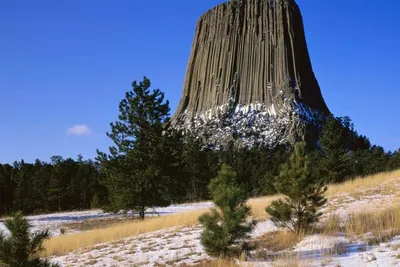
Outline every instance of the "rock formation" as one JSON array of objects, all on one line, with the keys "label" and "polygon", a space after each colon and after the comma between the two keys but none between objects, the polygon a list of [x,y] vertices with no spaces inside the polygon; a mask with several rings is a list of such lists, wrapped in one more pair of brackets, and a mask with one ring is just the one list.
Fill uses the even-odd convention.
[{"label": "rock formation", "polygon": [[172,121],[173,126],[192,132],[210,144],[219,145],[233,140],[239,144],[249,146],[256,144],[274,145],[289,142],[302,136],[307,125],[315,123],[321,115],[330,113],[321,94],[318,83],[313,72],[306,43],[301,13],[294,0],[233,0],[219,5],[205,13],[198,21],[185,79],[182,98]]}]

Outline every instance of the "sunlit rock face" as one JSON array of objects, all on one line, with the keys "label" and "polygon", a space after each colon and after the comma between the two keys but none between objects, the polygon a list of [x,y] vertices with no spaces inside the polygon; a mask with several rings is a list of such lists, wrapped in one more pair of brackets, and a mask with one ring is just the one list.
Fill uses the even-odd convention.
[{"label": "sunlit rock face", "polygon": [[298,5],[292,0],[236,0],[219,5],[205,13],[198,21],[191,53],[187,69],[181,101],[172,119],[173,126],[193,133],[211,145],[220,146],[232,141],[241,146],[251,146],[260,144],[270,146],[291,142],[301,138],[309,127],[317,124],[321,117],[329,113],[313,71],[306,43],[302,18]]}]

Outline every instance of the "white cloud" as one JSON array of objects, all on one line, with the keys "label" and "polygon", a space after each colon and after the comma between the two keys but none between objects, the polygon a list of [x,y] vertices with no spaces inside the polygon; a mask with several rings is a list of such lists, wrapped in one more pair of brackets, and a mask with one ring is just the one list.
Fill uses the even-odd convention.
[{"label": "white cloud", "polygon": [[68,129],[67,130],[67,135],[78,136],[90,135],[92,132],[92,131],[87,125],[81,124],[83,125],[76,125]]}]

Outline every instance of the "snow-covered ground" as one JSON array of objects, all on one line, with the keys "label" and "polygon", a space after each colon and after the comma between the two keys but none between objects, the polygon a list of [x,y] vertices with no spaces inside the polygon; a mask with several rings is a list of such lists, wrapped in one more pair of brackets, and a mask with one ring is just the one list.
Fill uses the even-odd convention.
[{"label": "snow-covered ground", "polygon": [[[52,260],[59,263],[63,266],[145,266],[167,265],[194,264],[209,259],[200,242],[201,227],[199,226],[184,228],[173,228],[140,235],[133,238],[127,238],[119,241],[106,244],[100,244],[89,250],[83,250],[78,253],[71,253],[65,256],[54,258]],[[253,237],[257,237],[266,232],[278,229],[268,220],[264,222],[258,223],[253,233]]]},{"label": "snow-covered ground", "polygon": [[[186,228],[173,228],[140,235],[136,237],[98,245],[91,249],[84,250],[59,257],[53,258],[52,261],[59,263],[63,266],[140,266],[177,266],[183,264],[192,265],[209,259],[200,242],[201,226]],[[306,238],[296,246],[293,252],[300,261],[304,262],[304,266],[327,266],[331,267],[346,266],[352,267],[359,266],[400,266],[400,237],[394,239],[390,242],[376,246],[370,246],[362,242],[351,242],[344,237],[330,237],[315,235]],[[252,236],[257,237],[262,233],[276,230],[275,226],[268,220],[258,224]],[[253,260],[250,257],[249,262],[242,264],[246,266],[276,266],[270,262]],[[339,256],[330,255],[329,252],[340,246],[344,253]],[[278,266],[287,266],[283,264]]]},{"label": "snow-covered ground", "polygon": [[143,234],[133,238],[127,238],[120,241],[107,244],[101,244],[87,251],[83,250],[79,254],[75,253],[71,253],[65,256],[55,258],[52,260],[65,266],[136,266],[160,264],[171,265],[182,263],[192,264],[208,258],[207,255],[202,248],[200,242],[201,227],[197,227],[177,229],[173,228],[146,234]]},{"label": "snow-covered ground", "polygon": [[[167,229],[117,241],[98,245],[93,248],[80,250],[61,257],[55,257],[51,260],[59,263],[63,266],[159,266],[163,265],[172,266],[184,264],[191,265],[209,259],[200,242],[201,227],[198,225],[191,227]],[[331,236],[317,235],[307,236],[292,249],[288,250],[291,256],[301,262],[300,266],[327,266],[331,267],[346,266],[352,267],[359,266],[400,266],[400,237],[395,237],[389,242],[374,246],[369,246],[365,240],[350,238],[341,233]],[[372,193],[366,192],[355,195],[343,194],[330,198],[327,206],[323,208],[324,213],[323,220],[334,214],[345,220],[349,213],[361,211],[385,209],[400,201],[399,195],[382,189],[380,193]],[[212,203],[207,202],[198,204],[173,206],[157,210],[161,215],[211,207]],[[279,230],[270,220],[266,219],[258,223],[252,234],[253,240],[269,232]],[[276,266],[272,262],[257,260],[250,254],[247,263],[240,263],[244,266]],[[394,182],[392,187],[396,192],[400,187],[400,179]],[[283,263],[277,266],[287,266],[283,258]]]},{"label": "snow-covered ground", "polygon": [[[301,247],[301,243],[297,246],[298,254],[293,256],[298,265],[290,265],[286,259],[280,260],[274,263],[268,262],[252,262],[242,263],[243,266],[260,267],[292,266],[313,267],[374,267],[393,267],[400,266],[400,237],[396,237],[390,242],[382,244],[378,246],[369,246],[366,244],[361,242],[352,244],[350,243],[340,243],[344,240],[330,240],[325,237],[311,237],[309,240],[303,243],[304,247]],[[343,245],[344,252],[340,255],[330,255],[329,250],[333,248],[336,241]],[[307,245],[308,241],[312,241],[311,247]]]},{"label": "snow-covered ground", "polygon": [[[49,214],[42,215],[28,216],[27,218],[29,222],[32,226],[32,231],[44,230],[47,229],[54,235],[59,235],[61,226],[66,223],[78,222],[82,222],[87,220],[111,217],[115,215],[108,213],[104,213],[100,210],[91,210],[89,211],[70,212]],[[1,220],[0,225],[0,230],[1,230],[7,233],[7,230],[4,225],[4,220]]]},{"label": "snow-covered ground", "polygon": [[[32,231],[48,229],[52,235],[59,235],[61,228],[65,225],[69,223],[81,223],[85,222],[89,220],[100,219],[106,219],[120,217],[125,216],[121,214],[104,213],[100,210],[91,210],[89,211],[67,212],[42,215],[30,216],[26,217],[32,226]],[[172,214],[182,212],[200,209],[205,209],[211,207],[213,204],[210,202],[202,202],[198,203],[177,205],[172,205],[167,207],[157,208],[153,210],[149,210],[147,216],[160,216]],[[0,223],[0,229],[6,233],[7,233],[7,229],[5,228],[3,220]]]},{"label": "snow-covered ground", "polygon": [[[201,227],[197,225],[192,227],[171,228],[149,233],[112,242],[100,244],[92,248],[87,248],[76,251],[63,256],[50,258],[53,262],[57,262],[64,266],[173,266],[183,264],[191,265],[209,259],[200,242]],[[327,266],[331,267],[346,266],[352,267],[357,266],[400,266],[400,236],[394,238],[388,242],[375,246],[369,246],[364,239],[347,238],[344,234],[339,233],[331,236],[317,235],[307,236],[292,249],[285,251],[297,260],[303,263],[299,266]],[[390,190],[387,190],[387,185],[382,185],[372,191],[360,192],[360,194],[344,194],[333,196],[323,210],[324,214],[322,221],[334,214],[345,220],[350,213],[362,211],[375,211],[390,207],[400,202],[400,179],[390,182]],[[33,216],[27,217],[35,230],[50,229],[54,235],[59,234],[62,226],[69,223],[82,223],[91,220],[108,219],[120,216],[95,210],[96,211],[72,212]],[[209,208],[214,205],[210,202],[205,202],[196,204],[176,205],[153,210],[162,216],[182,212]],[[269,232],[279,230],[270,220],[265,219],[258,223],[252,234],[253,240]],[[276,266],[272,262],[264,260],[258,260],[250,252],[247,263],[240,263],[244,266]],[[4,224],[0,223],[0,229],[4,228]],[[279,266],[288,266],[285,262]]]},{"label": "snow-covered ground", "polygon": [[329,257],[323,258],[315,262],[314,266],[322,266],[325,262],[325,266],[334,267],[341,266],[345,267],[346,266],[352,267],[359,266],[380,266],[385,267],[396,266],[400,266],[400,237],[396,237],[389,242],[381,244],[377,246],[369,246],[366,244],[361,242],[358,244],[348,244],[345,251],[342,255],[338,256]]}]

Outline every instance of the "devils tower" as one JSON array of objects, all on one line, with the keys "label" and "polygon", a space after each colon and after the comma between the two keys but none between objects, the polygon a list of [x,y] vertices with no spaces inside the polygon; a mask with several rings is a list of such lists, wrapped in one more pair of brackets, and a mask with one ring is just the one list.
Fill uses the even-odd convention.
[{"label": "devils tower", "polygon": [[311,64],[306,41],[301,13],[294,0],[235,0],[218,5],[201,16],[197,24],[191,54],[187,68],[182,97],[176,112],[171,121],[174,127],[191,132],[210,144],[219,145],[232,141],[240,145],[251,146],[257,144],[272,146],[293,141],[302,137],[308,126],[316,124],[320,117],[330,113],[323,98]]}]

